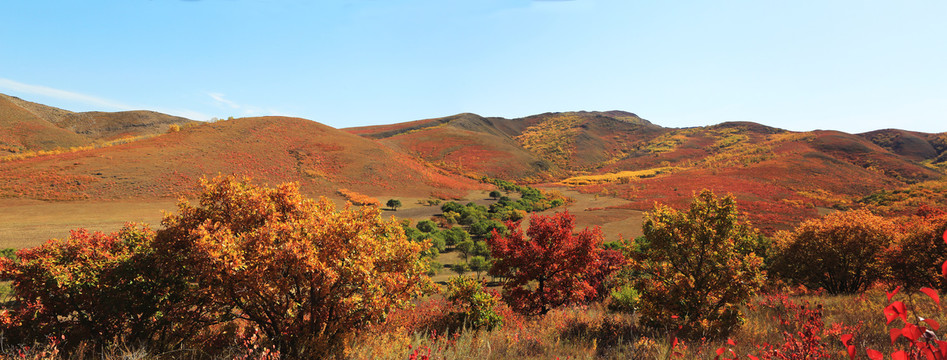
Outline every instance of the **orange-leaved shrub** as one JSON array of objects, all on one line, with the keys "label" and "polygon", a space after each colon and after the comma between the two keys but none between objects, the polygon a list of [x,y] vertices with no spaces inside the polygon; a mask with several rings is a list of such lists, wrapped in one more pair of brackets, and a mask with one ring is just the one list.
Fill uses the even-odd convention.
[{"label": "orange-leaved shrub", "polygon": [[899,223],[904,233],[892,246],[890,250],[886,253],[885,260],[890,271],[890,280],[910,291],[915,291],[924,286],[935,288],[943,291],[947,290],[947,281],[940,275],[941,265],[947,257],[947,245],[942,241],[938,241],[939,237],[947,231],[947,215],[944,211],[925,207],[919,210],[915,215],[903,218]]},{"label": "orange-leaved shrub", "polygon": [[380,201],[377,199],[361,193],[347,189],[343,188],[337,190],[337,193],[341,195],[346,198],[349,202],[355,205],[364,206],[380,206]]},{"label": "orange-leaved shrub", "polygon": [[429,245],[410,241],[396,222],[383,220],[376,207],[336,209],[329,200],[315,201],[301,197],[296,184],[284,184],[274,188],[257,187],[247,179],[219,177],[201,182],[202,191],[198,204],[179,203],[179,214],[166,216],[157,240],[163,251],[180,254],[181,268],[193,277],[195,295],[210,297],[217,305],[230,308],[235,316],[251,322],[259,328],[283,356],[289,358],[323,358],[344,356],[345,346],[361,327],[382,321],[390,310],[409,305],[409,301],[429,288],[430,280],[424,275],[427,265],[418,254]]},{"label": "orange-leaved shrub", "polygon": [[153,245],[156,233],[146,227],[128,224],[121,231],[109,234],[75,229],[67,239],[49,241],[42,246],[17,251],[17,259],[0,258],[0,279],[11,282],[11,300],[0,313],[0,323],[6,343],[29,344],[54,337],[66,352],[83,342],[101,348],[119,342],[145,344],[155,350],[174,348],[210,321],[193,306],[187,293],[187,280],[176,272],[159,270]]},{"label": "orange-leaved shrub", "polygon": [[755,253],[761,251],[757,232],[746,222],[739,219],[736,201],[732,196],[717,198],[711,191],[705,190],[696,195],[688,210],[681,211],[660,205],[646,216],[643,228],[645,241],[630,251],[634,270],[638,275],[632,282],[640,294],[638,305],[642,325],[658,329],[677,329],[679,337],[694,338],[724,336],[743,322],[740,308],[756,295],[763,283],[762,258]]},{"label": "orange-leaved shrub", "polygon": [[787,279],[801,283],[810,288],[823,288],[831,294],[852,293],[864,290],[871,284],[885,277],[887,272],[884,260],[885,251],[896,240],[898,233],[896,225],[891,221],[865,210],[854,210],[833,213],[820,218],[804,222],[791,232],[780,232],[776,238],[772,271]]},{"label": "orange-leaved shrub", "polygon": [[572,303],[583,303],[605,296],[605,279],[623,266],[626,260],[618,251],[600,249],[603,238],[600,228],[586,229],[574,234],[575,217],[566,211],[549,216],[534,215],[530,217],[529,227],[524,235],[519,222],[507,222],[507,228],[511,229],[508,236],[493,229],[491,238],[487,240],[495,262],[489,271],[492,276],[506,279],[503,285],[503,299],[517,312],[528,315],[543,315],[556,307]]}]

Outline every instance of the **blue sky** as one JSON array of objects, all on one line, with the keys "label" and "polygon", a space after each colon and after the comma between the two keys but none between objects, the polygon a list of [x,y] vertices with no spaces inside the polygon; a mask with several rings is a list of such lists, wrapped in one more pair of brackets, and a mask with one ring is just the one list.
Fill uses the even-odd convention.
[{"label": "blue sky", "polygon": [[793,130],[830,129],[858,132],[891,127],[930,132],[947,132],[947,1],[897,1],[847,0],[820,1],[478,0],[93,0],[82,1],[12,0],[0,4],[0,92],[73,111],[147,109],[203,120],[213,117],[271,115],[299,116],[337,127],[392,123],[468,112],[511,118],[552,111],[595,110],[627,110],[666,127],[704,126],[725,121],[753,121]]}]

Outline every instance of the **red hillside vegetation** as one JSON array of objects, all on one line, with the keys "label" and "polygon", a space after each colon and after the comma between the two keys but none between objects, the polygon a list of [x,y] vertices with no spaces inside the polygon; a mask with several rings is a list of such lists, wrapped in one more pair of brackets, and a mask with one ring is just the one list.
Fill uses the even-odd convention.
[{"label": "red hillside vegetation", "polygon": [[591,183],[580,187],[582,191],[613,194],[631,200],[625,207],[643,210],[651,209],[655,201],[683,207],[693,194],[705,188],[721,193],[733,193],[741,203],[741,207],[755,224],[768,231],[785,228],[791,224],[819,215],[820,208],[842,208],[854,205],[856,200],[881,189],[893,189],[913,183],[941,178],[943,173],[892,153],[858,136],[834,131],[795,133],[744,123],[731,123],[717,126],[674,130],[656,138],[633,154],[602,169],[606,173],[618,173],[623,170],[656,168],[669,169],[661,173],[602,183]]},{"label": "red hillside vegetation", "polygon": [[342,188],[370,195],[377,194],[426,197],[433,193],[465,192],[480,186],[476,181],[448,174],[441,170],[426,166],[371,141],[306,119],[279,117],[264,117],[230,120],[186,128],[181,131],[117,146],[0,163],[0,197],[16,197],[57,200],[91,198],[140,198],[173,196],[182,191],[191,191],[198,178],[206,174],[244,174],[266,183],[300,182],[302,191],[311,195],[330,195]]},{"label": "red hillside vegetation", "polygon": [[576,171],[590,170],[619,159],[632,150],[636,144],[662,133],[664,129],[629,113],[611,110],[611,112],[583,112],[549,113],[518,119],[486,118],[473,114],[461,114],[449,117],[398,124],[345,129],[352,133],[375,139],[389,146],[439,166],[459,172],[483,176],[531,182],[561,179]]}]

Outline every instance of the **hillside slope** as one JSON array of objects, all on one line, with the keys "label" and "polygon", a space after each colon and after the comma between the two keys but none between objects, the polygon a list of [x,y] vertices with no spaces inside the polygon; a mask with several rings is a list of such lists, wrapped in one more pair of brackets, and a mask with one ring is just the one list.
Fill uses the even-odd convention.
[{"label": "hillside slope", "polygon": [[168,197],[194,190],[198,178],[206,174],[245,174],[266,183],[275,184],[298,180],[308,195],[330,195],[343,188],[371,195],[377,194],[424,197],[440,194],[457,194],[482,186],[475,181],[445,173],[441,170],[420,164],[407,157],[367,139],[304,119],[279,117],[263,117],[231,120],[190,127],[178,132],[116,146],[28,159],[0,164],[0,197],[12,197],[59,200],[91,198],[115,199]]},{"label": "hillside slope", "polygon": [[343,129],[349,132],[377,140],[388,146],[447,169],[473,175],[531,182],[558,180],[576,171],[591,170],[621,157],[644,139],[649,139],[666,130],[630,113],[613,111],[609,112],[584,112],[548,113],[519,119],[487,118],[472,114],[461,114],[443,118],[431,119],[399,124]]},{"label": "hillside slope", "polygon": [[[86,145],[96,140],[106,141],[126,137],[161,134],[167,132],[170,125],[174,124],[184,126],[197,123],[193,120],[152,111],[90,112],[74,112],[40,104],[24,100],[16,97],[0,94],[0,107],[12,109],[6,114],[0,112],[0,122],[16,122],[25,121],[23,115],[14,116],[13,113],[24,113],[29,114],[29,118],[42,120],[47,123],[78,136],[82,141],[64,142],[49,134],[35,133],[36,138],[44,136],[53,139],[46,141],[55,144],[69,144],[68,146],[58,145],[65,148],[73,146]],[[49,150],[57,146],[50,147],[26,147],[26,150]]]},{"label": "hillside slope", "polygon": [[0,94],[0,156],[30,150],[51,150],[57,148],[66,148],[85,145],[91,142],[89,138],[59,127],[45,119],[20,106],[9,97]]},{"label": "hillside slope", "polygon": [[549,113],[517,119],[485,118],[470,114],[381,126],[345,129],[449,170],[529,182],[561,182],[584,192],[620,197],[632,201],[622,207],[638,210],[650,210],[656,201],[680,207],[688,203],[693,193],[705,188],[735,195],[755,223],[771,231],[836,208],[855,206],[860,198],[879,191],[942,178],[943,170],[925,164],[936,163],[946,156],[947,136],[895,130],[886,130],[858,135],[832,131],[792,132],[751,122],[730,122],[710,126],[676,129],[657,126],[631,113],[614,111]]},{"label": "hillside slope", "polygon": [[896,129],[883,129],[860,134],[859,135],[888,150],[894,153],[916,161],[922,161],[929,160],[935,163],[940,163],[947,162],[947,133],[930,134]]},{"label": "hillside slope", "polygon": [[[714,126],[672,130],[654,139],[628,156],[601,169],[598,173],[611,175],[578,177],[565,180],[586,192],[613,194],[633,201],[625,207],[641,210],[649,210],[655,201],[681,207],[688,203],[693,193],[706,188],[717,192],[734,194],[755,223],[768,231],[784,228],[788,225],[825,212],[829,208],[843,208],[854,205],[856,200],[881,189],[895,189],[909,184],[943,178],[943,172],[882,148],[860,136],[834,131],[790,132],[752,123],[725,123]],[[636,176],[629,170],[634,170],[641,174]]]}]

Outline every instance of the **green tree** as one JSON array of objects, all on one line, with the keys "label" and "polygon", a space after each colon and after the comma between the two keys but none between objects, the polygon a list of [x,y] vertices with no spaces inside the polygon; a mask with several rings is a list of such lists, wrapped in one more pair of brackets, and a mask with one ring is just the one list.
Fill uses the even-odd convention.
[{"label": "green tree", "polygon": [[486,289],[480,281],[466,277],[459,276],[450,279],[447,284],[446,295],[454,308],[451,312],[455,328],[464,325],[474,329],[491,329],[502,324],[503,318],[495,311],[500,302],[500,296],[493,291]]},{"label": "green tree", "polygon": [[471,240],[466,240],[456,244],[456,249],[461,252],[466,262],[470,255],[474,252],[475,248],[475,243]]},{"label": "green tree", "polygon": [[470,271],[470,270],[469,266],[465,263],[461,263],[459,264],[455,264],[451,266],[451,270],[455,272],[458,276],[462,276],[466,273]]},{"label": "green tree", "polygon": [[466,232],[462,227],[456,226],[442,232],[443,233],[447,246],[454,246],[457,244],[470,239],[471,238],[468,232]]},{"label": "green tree", "polygon": [[416,224],[416,228],[421,231],[426,233],[430,233],[435,231],[437,228],[437,224],[434,222],[430,220],[421,220]]},{"label": "green tree", "polygon": [[400,200],[396,199],[389,199],[386,204],[386,206],[395,211],[402,206],[402,202]]},{"label": "green tree", "polygon": [[468,263],[471,270],[477,273],[477,279],[480,279],[482,272],[489,271],[491,265],[490,261],[483,256],[474,256],[469,259]]},{"label": "green tree", "polygon": [[502,195],[502,193],[501,192],[497,190],[494,190],[489,193],[489,195],[490,197],[495,200],[501,197]]},{"label": "green tree", "polygon": [[763,283],[762,258],[753,253],[757,246],[757,233],[747,222],[740,220],[735,199],[730,195],[719,200],[711,191],[705,190],[696,195],[688,210],[680,211],[661,205],[646,215],[643,227],[646,243],[633,249],[630,254],[634,261],[634,269],[639,275],[632,281],[639,294],[641,320],[645,325],[660,328],[680,328],[679,336],[694,338],[724,336],[742,323],[740,308],[758,292]]}]

